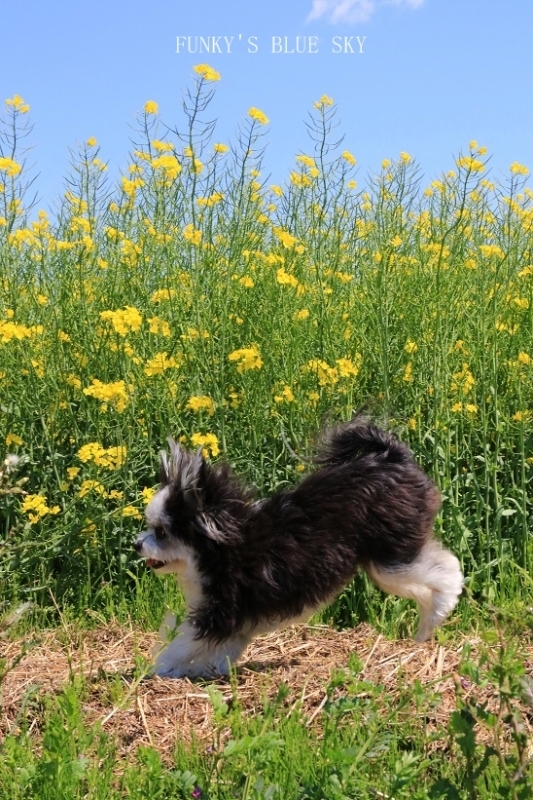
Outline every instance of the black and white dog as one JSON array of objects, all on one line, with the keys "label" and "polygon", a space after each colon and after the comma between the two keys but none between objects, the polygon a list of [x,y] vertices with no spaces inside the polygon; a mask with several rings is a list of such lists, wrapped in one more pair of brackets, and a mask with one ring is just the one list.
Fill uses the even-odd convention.
[{"label": "black and white dog", "polygon": [[156,675],[171,677],[210,677],[226,673],[254,636],[305,620],[333,600],[361,566],[384,591],[415,600],[421,610],[417,641],[426,640],[456,605],[464,582],[458,559],[434,539],[432,530],[441,495],[433,482],[416,464],[409,449],[394,436],[369,423],[360,413],[351,420],[325,433],[315,461],[319,467],[291,490],[278,490],[267,500],[257,500],[252,491],[243,486],[225,463],[213,465],[170,440],[171,455],[161,454],[161,487],[145,509],[148,529],[135,540],[135,550],[157,574],[175,573],[186,598],[187,616],[170,642],[159,652],[153,669]]}]

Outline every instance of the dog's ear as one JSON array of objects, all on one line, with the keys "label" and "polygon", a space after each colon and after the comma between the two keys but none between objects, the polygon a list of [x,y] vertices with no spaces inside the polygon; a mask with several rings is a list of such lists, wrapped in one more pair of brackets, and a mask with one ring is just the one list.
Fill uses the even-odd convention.
[{"label": "dog's ear", "polygon": [[172,484],[174,488],[182,497],[189,509],[195,513],[201,511],[203,507],[201,486],[207,465],[200,449],[194,454],[189,452],[169,436],[170,458],[165,453],[161,453],[161,481],[163,485]]},{"label": "dog's ear", "polygon": [[160,486],[163,487],[169,485],[170,479],[168,457],[167,453],[164,451],[160,451],[159,472],[159,476]]}]

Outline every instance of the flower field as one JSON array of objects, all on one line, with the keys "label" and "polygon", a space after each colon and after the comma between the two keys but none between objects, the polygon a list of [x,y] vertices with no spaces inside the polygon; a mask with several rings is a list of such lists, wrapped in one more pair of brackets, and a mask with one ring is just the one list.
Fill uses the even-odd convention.
[{"label": "flower field", "polygon": [[[269,122],[266,112],[253,106],[243,117],[233,141],[219,141],[209,107],[221,75],[200,63],[184,96],[181,119],[168,125],[150,99],[137,119],[135,142],[119,180],[109,175],[102,147],[91,137],[74,151],[57,214],[40,211],[32,191],[30,106],[17,94],[5,101],[0,125],[0,798],[282,798],[286,800],[345,800],[352,797],[431,798],[531,797],[532,622],[533,322],[533,197],[526,167],[514,162],[504,176],[491,176],[486,149],[473,140],[437,180],[424,180],[413,156],[403,152],[361,176],[355,156],[337,139],[337,107],[327,94],[315,101],[307,121],[308,143],[281,184],[273,182],[263,169]],[[320,429],[366,403],[375,420],[393,426],[443,492],[437,533],[462,560],[467,594],[434,641],[415,646],[409,639],[417,621],[410,601],[384,597],[359,575],[325,614],[343,633],[323,624],[256,640],[227,682],[145,681],[150,647],[165,604],[184,611],[174,580],[156,580],[139,565],[131,546],[157,485],[158,455],[170,434],[213,460],[226,457],[260,494],[299,481]]]},{"label": "flower field", "polygon": [[[5,102],[0,143],[0,440],[3,449],[0,491],[0,584],[4,601],[64,602],[96,608],[128,598],[142,580],[130,545],[156,484],[158,454],[170,434],[215,459],[224,456],[262,493],[297,480],[319,428],[367,402],[375,417],[392,423],[442,489],[444,501],[438,532],[461,559],[473,597],[495,600],[522,598],[531,590],[533,551],[530,540],[531,514],[533,359],[533,193],[527,186],[528,168],[516,163],[500,179],[489,175],[486,150],[473,141],[439,179],[423,182],[414,158],[403,152],[367,176],[358,176],[355,156],[333,140],[336,106],[325,94],[310,109],[308,146],[282,184],[272,184],[261,168],[269,121],[264,111],[251,107],[232,142],[218,142],[208,107],[220,75],[202,64],[184,98],[182,118],[172,127],[162,123],[156,101],[148,101],[138,119],[135,144],[118,183],[109,176],[100,145],[91,137],[74,153],[61,206],[55,219],[33,206],[26,146],[31,140],[30,107],[17,95]],[[348,592],[337,607],[339,619],[369,612],[371,601]]]}]

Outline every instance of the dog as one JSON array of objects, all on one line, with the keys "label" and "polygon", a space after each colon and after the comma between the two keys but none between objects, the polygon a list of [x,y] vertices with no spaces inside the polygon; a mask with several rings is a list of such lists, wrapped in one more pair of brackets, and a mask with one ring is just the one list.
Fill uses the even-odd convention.
[{"label": "dog", "polygon": [[291,489],[281,489],[262,501],[236,477],[227,463],[210,464],[200,451],[191,454],[170,438],[170,457],[161,453],[160,487],[145,509],[147,528],[134,543],[135,550],[158,576],[174,572],[186,598],[187,614],[176,635],[158,654],[152,672],[162,677],[210,678],[226,674],[255,636],[306,620],[333,600],[361,567],[383,591],[417,601],[421,615],[416,641],[427,640],[457,604],[464,582],[458,559],[434,539],[432,528],[441,500],[437,486],[417,465],[410,450],[393,434],[380,429],[359,413],[347,422],[325,432],[314,460],[318,467]]}]

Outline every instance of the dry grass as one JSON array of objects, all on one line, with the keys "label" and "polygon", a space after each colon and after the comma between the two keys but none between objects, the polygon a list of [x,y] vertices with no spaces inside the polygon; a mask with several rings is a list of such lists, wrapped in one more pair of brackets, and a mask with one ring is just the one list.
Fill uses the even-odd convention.
[{"label": "dry grass", "polygon": [[[204,683],[187,680],[135,679],[133,673],[134,661],[140,656],[148,658],[157,636],[114,624],[84,632],[66,628],[41,634],[23,651],[24,643],[19,640],[0,641],[0,656],[11,666],[2,684],[0,732],[2,736],[18,728],[22,720],[37,737],[41,726],[44,695],[57,693],[72,678],[83,676],[84,715],[88,724],[99,722],[105,730],[115,734],[124,755],[142,745],[153,745],[165,756],[170,756],[178,740],[196,739],[210,744],[214,738],[213,711]],[[290,687],[282,712],[289,715],[297,708],[302,711],[307,725],[319,725],[332,670],[346,667],[350,656],[355,651],[363,664],[359,678],[382,686],[392,696],[417,678],[423,685],[431,683],[442,699],[426,721],[430,727],[441,727],[456,706],[455,676],[466,639],[445,647],[433,643],[415,644],[411,641],[389,641],[367,625],[361,625],[353,630],[337,632],[326,626],[301,626],[258,638],[248,649],[239,663],[234,684],[219,679],[215,684],[226,700],[233,703],[235,691],[244,714],[252,714],[261,709],[266,698],[274,697],[281,683]],[[533,671],[533,646],[525,655],[528,672]],[[471,638],[467,640],[475,652],[480,641]],[[489,702],[494,689],[486,687],[486,698]],[[463,681],[464,695],[472,688]]]}]

